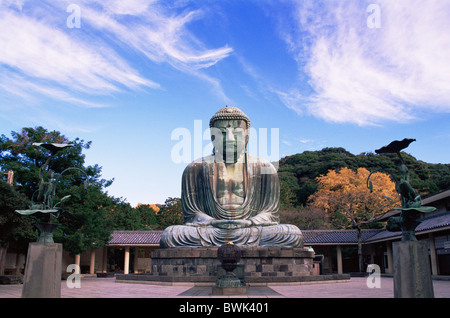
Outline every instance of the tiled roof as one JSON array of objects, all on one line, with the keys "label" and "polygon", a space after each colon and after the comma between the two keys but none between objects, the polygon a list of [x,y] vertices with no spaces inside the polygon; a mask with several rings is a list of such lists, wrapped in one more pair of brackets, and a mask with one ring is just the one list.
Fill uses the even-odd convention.
[{"label": "tiled roof", "polygon": [[[358,235],[357,230],[302,230],[305,245],[324,244],[356,244],[358,241]],[[377,230],[363,229],[362,232],[362,238],[363,242],[372,236],[378,233],[381,230]]]},{"label": "tiled roof", "polygon": [[[357,234],[356,230],[303,230],[304,241],[306,245],[317,244],[353,244],[357,243]],[[113,231],[111,240],[109,241],[109,245],[158,245],[161,237],[162,231]],[[363,241],[367,240],[367,239],[380,231],[381,230],[363,230]]]},{"label": "tiled roof", "polygon": [[437,193],[427,197],[423,198],[422,202],[424,206],[425,205],[431,204],[437,201],[445,199],[449,197],[450,197],[450,188],[449,190],[445,190],[441,192]]},{"label": "tiled roof", "polygon": [[443,213],[441,214],[432,216],[421,219],[422,222],[417,227],[416,231],[424,231],[436,228],[450,226],[450,213]]},{"label": "tiled roof", "polygon": [[163,231],[113,231],[111,240],[109,241],[109,245],[159,245],[160,238]]},{"label": "tiled roof", "polygon": [[[446,212],[441,214],[435,215],[421,219],[421,223],[417,227],[415,232],[418,234],[432,230],[446,227],[450,227],[450,213]],[[379,230],[379,233],[369,238],[365,243],[369,243],[377,241],[386,240],[390,238],[399,237],[401,236],[401,232],[390,232],[386,230]]]}]

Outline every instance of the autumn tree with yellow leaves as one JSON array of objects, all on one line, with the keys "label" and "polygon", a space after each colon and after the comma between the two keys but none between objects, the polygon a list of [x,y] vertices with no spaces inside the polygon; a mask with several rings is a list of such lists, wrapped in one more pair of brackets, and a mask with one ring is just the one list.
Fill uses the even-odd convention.
[{"label": "autumn tree with yellow leaves", "polygon": [[318,185],[318,190],[309,197],[309,205],[313,207],[321,209],[326,212],[329,222],[336,228],[346,228],[351,227],[358,230],[358,251],[360,267],[360,271],[363,271],[362,266],[362,239],[361,228],[365,225],[373,222],[375,217],[388,211],[400,205],[399,195],[396,191],[395,183],[391,180],[389,175],[379,172],[373,173],[370,179],[373,185],[371,191],[367,185],[367,179],[370,173],[366,168],[360,168],[355,171],[348,168],[343,168],[339,170],[331,170],[325,175],[320,176],[316,178]]}]

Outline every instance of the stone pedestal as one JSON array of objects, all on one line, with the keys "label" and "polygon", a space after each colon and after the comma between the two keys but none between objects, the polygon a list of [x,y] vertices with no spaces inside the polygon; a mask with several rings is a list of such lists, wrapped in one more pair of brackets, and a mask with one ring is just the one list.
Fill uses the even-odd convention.
[{"label": "stone pedestal", "polygon": [[22,291],[22,298],[60,298],[61,294],[61,282],[62,260],[62,244],[52,243],[38,243],[29,243],[24,279],[24,283]]},{"label": "stone pedestal", "polygon": [[394,298],[433,298],[434,294],[428,255],[428,251],[426,242],[414,241],[402,241],[393,243],[394,263]]},{"label": "stone pedestal", "polygon": [[[242,248],[241,253],[240,266],[237,267],[237,276],[245,276],[245,279],[252,277],[273,277],[312,276],[313,270],[313,263],[314,253],[303,248],[286,248],[275,247],[271,248]],[[221,267],[220,261],[217,257],[218,248],[214,247],[206,248],[178,248],[162,249],[154,251],[151,255],[152,261],[152,274],[159,276],[180,276],[189,277],[202,276],[217,277],[219,271]]]},{"label": "stone pedestal", "polygon": [[[268,248],[256,247],[254,248],[241,248],[241,259],[232,273],[243,282],[244,286],[267,286],[272,284],[325,282],[336,281],[350,281],[350,276],[346,274],[338,275],[313,275],[313,269],[314,252],[304,248],[292,248],[272,247]],[[218,247],[205,247],[201,248],[172,248],[156,250],[151,253],[152,269],[152,274],[130,274],[126,275],[116,274],[116,282],[135,282],[168,285],[184,283],[208,286],[215,286],[217,279],[225,273],[217,256]]]}]

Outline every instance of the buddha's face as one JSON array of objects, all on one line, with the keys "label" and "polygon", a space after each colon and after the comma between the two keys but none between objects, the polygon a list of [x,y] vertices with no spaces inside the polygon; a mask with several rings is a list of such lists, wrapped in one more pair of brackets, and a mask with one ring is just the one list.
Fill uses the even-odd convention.
[{"label": "buddha's face", "polygon": [[211,128],[211,139],[216,150],[216,154],[227,162],[236,162],[239,157],[243,152],[247,145],[249,136],[248,135],[247,123],[243,120],[217,120]]}]

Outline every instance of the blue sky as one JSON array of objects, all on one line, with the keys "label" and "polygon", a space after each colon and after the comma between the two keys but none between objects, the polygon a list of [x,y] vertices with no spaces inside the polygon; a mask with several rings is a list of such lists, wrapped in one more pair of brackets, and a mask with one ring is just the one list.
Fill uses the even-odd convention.
[{"label": "blue sky", "polygon": [[[24,127],[42,126],[49,130],[58,130],[70,139],[79,138],[93,142],[91,149],[85,151],[87,163],[102,165],[103,178],[116,178],[108,193],[132,203],[163,203],[166,198],[180,196],[180,180],[183,169],[197,154],[208,153],[209,142],[201,137],[208,127],[209,118],[224,105],[240,107],[250,118],[254,129],[251,139],[263,142],[253,153],[272,160],[308,150],[319,150],[325,147],[342,147],[355,154],[373,151],[395,139],[416,138],[406,151],[420,160],[432,163],[450,163],[450,1],[387,0],[309,1],[230,0],[216,1],[201,0],[157,1],[153,0],[63,1],[0,0],[0,133],[7,135]],[[174,149],[189,144],[183,161]],[[261,150],[264,144],[264,130],[268,132],[266,153]]]}]

